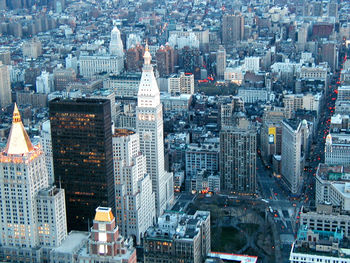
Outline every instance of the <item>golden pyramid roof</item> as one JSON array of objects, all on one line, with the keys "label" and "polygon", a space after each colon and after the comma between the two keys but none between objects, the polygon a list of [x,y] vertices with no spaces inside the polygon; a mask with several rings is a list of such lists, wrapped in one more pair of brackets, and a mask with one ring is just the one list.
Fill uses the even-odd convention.
[{"label": "golden pyramid roof", "polygon": [[96,210],[96,214],[94,219],[95,221],[110,222],[114,219],[113,212],[112,214],[111,208],[105,207],[98,207]]},{"label": "golden pyramid roof", "polygon": [[34,148],[26,131],[21,120],[20,114],[17,106],[16,103],[14,108],[13,115],[13,119],[11,128],[6,147],[5,148],[4,153],[8,154],[9,155],[19,155],[27,153],[32,151]]}]

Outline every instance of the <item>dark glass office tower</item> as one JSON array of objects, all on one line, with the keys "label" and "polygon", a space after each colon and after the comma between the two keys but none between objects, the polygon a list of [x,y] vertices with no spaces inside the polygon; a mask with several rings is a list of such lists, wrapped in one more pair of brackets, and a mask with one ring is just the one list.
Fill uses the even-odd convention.
[{"label": "dark glass office tower", "polygon": [[88,219],[92,219],[95,214],[95,210],[98,206],[115,208],[114,201],[113,161],[112,150],[112,143],[111,114],[110,101],[103,99],[78,99],[70,100],[58,98],[50,101],[49,105],[51,126],[52,146],[54,165],[55,182],[65,190],[66,196],[67,221],[69,230],[87,230]]}]

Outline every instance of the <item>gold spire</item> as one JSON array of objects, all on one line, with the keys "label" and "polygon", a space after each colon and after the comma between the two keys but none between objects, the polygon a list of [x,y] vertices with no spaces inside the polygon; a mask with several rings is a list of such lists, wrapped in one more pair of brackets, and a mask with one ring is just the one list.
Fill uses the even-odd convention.
[{"label": "gold spire", "polygon": [[27,133],[24,128],[17,105],[15,103],[13,114],[13,119],[11,128],[6,147],[5,148],[4,153],[8,154],[9,155],[19,155],[27,153],[32,151],[34,148]]},{"label": "gold spire", "polygon": [[13,123],[16,123],[21,122],[21,119],[19,111],[16,102],[14,106],[13,117]]},{"label": "gold spire", "polygon": [[113,214],[111,210],[111,208],[107,207],[98,207],[97,209],[96,207],[96,212],[94,220],[96,221],[107,222],[111,222],[114,218]]}]

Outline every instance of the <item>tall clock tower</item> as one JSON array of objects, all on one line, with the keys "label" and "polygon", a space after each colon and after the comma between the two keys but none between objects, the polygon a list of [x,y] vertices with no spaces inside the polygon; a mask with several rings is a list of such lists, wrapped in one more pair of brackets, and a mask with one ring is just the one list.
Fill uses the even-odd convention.
[{"label": "tall clock tower", "polygon": [[173,174],[165,171],[164,166],[164,150],[162,105],[160,102],[160,94],[151,63],[151,55],[149,51],[148,45],[146,45],[144,56],[144,64],[138,94],[138,99],[136,125],[137,131],[140,137],[140,151],[146,156],[147,172],[151,177],[152,181],[152,187],[155,194],[156,217],[160,216],[164,211],[164,210],[169,208],[172,203],[174,198],[173,183]]}]

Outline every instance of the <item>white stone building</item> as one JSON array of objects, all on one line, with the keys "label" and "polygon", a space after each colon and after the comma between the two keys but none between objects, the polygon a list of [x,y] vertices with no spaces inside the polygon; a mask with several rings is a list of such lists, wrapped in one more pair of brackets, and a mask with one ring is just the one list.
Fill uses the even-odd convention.
[{"label": "white stone building", "polygon": [[305,120],[301,122],[297,121],[289,120],[284,120],[282,123],[282,139],[281,162],[281,173],[284,180],[291,193],[296,194],[300,191],[302,186],[303,180],[304,160],[306,152],[304,151],[307,149],[306,145],[308,138],[309,134],[308,125]]},{"label": "white stone building", "polygon": [[0,223],[0,257],[2,261],[4,256],[12,262],[28,261],[33,262],[37,260],[41,262],[46,258],[44,253],[61,244],[67,234],[66,217],[64,190],[55,187],[50,185],[46,169],[45,156],[39,146],[33,146],[23,126],[17,106],[15,105],[13,116],[13,121],[10,133],[6,147],[0,154],[0,203],[2,219]]},{"label": "white stone building", "polygon": [[151,63],[151,56],[148,49],[148,46],[146,46],[144,57],[144,64],[138,94],[138,102],[136,112],[136,130],[140,137],[140,146],[141,152],[146,156],[147,166],[147,173],[151,176],[152,182],[153,192],[155,192],[156,216],[160,216],[164,210],[168,208],[172,205],[174,198],[173,175],[165,171],[164,164],[164,150],[163,127],[163,122],[162,105],[160,101],[160,94]]},{"label": "white stone building", "polygon": [[193,93],[194,95],[194,75],[190,73],[186,73],[182,72],[178,75],[174,74],[168,78],[168,92],[173,95],[188,94],[192,95]]},{"label": "white stone building", "polygon": [[7,65],[2,64],[1,60],[0,62],[0,106],[1,108],[9,106],[9,103],[10,105],[12,100],[11,96],[11,92],[10,73]]},{"label": "white stone building", "polygon": [[114,173],[116,185],[115,184],[116,208],[116,221],[123,236],[135,236],[137,244],[140,244],[146,230],[152,225],[155,220],[155,195],[152,189],[152,182],[150,176],[146,172],[146,157],[140,151],[140,142],[139,135],[131,130],[123,129],[116,129],[113,136],[113,153]]},{"label": "white stone building", "polygon": [[36,82],[36,92],[39,93],[43,93],[48,94],[53,91],[53,87],[54,83],[53,79],[53,75],[48,72],[44,71],[43,71],[40,76],[37,77]]},{"label": "white stone building", "polygon": [[124,66],[124,62],[123,57],[116,56],[102,55],[100,56],[80,56],[79,60],[80,70],[80,75],[87,78],[91,77],[95,77],[99,74],[107,74],[111,73],[114,74],[118,74],[123,70]]},{"label": "white stone building", "polygon": [[45,155],[45,160],[50,184],[54,183],[54,173],[53,158],[52,151],[51,132],[50,121],[48,120],[42,124],[42,128],[40,136],[40,141],[41,147]]},{"label": "white stone building", "polygon": [[121,38],[121,35],[119,29],[115,26],[111,32],[111,38],[109,46],[109,52],[111,55],[115,55],[115,56],[124,58],[124,54],[123,45]]},{"label": "white stone building", "polygon": [[335,133],[332,135],[329,133],[326,138],[325,149],[325,163],[331,165],[350,165],[350,137],[348,134],[344,134],[340,133],[339,134]]},{"label": "white stone building", "polygon": [[127,74],[122,74],[115,76],[114,75],[110,76],[103,81],[103,88],[106,89],[112,89],[114,92],[116,97],[127,97],[136,98],[137,96],[138,90],[140,83],[141,75],[136,73],[125,73]]}]

